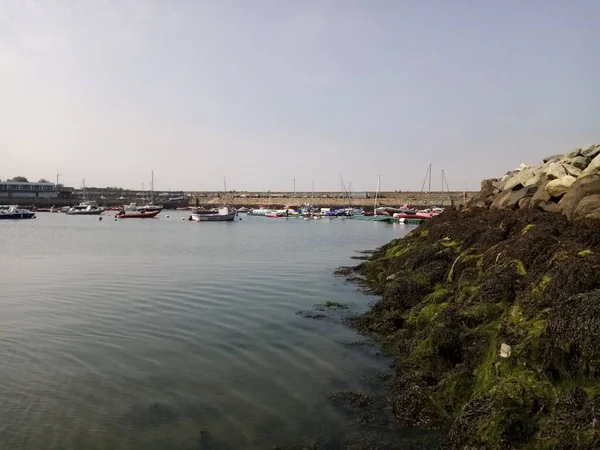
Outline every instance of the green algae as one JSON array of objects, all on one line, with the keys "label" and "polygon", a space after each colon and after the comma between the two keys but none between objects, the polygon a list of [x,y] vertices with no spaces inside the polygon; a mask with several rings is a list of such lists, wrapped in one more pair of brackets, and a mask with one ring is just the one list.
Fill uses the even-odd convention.
[{"label": "green algae", "polygon": [[534,224],[528,224],[523,228],[522,233],[524,235],[531,230],[537,225]]},{"label": "green algae", "polygon": [[522,276],[526,275],[527,273],[527,271],[524,264],[521,260],[515,260],[514,263],[516,267],[517,273]]},{"label": "green algae", "polygon": [[[600,345],[595,345],[594,304],[593,299],[573,300],[568,304],[561,303],[573,295],[600,288],[600,279],[594,275],[600,267],[600,240],[597,236],[598,223],[568,222],[562,217],[533,211],[521,212],[472,210],[446,213],[434,219],[404,242],[398,240],[374,256],[368,279],[374,284],[392,274],[400,274],[421,290],[410,302],[396,301],[393,312],[382,310],[369,315],[370,327],[395,360],[398,379],[409,386],[418,386],[417,392],[432,402],[417,403],[424,408],[443,409],[450,423],[446,448],[566,448],[564,444],[575,440],[588,449],[600,442],[600,430],[594,425],[592,412],[567,414],[557,406],[574,389],[583,389],[586,396],[584,407],[593,411],[594,401],[600,402]],[[423,270],[433,259],[445,270],[443,278],[431,277]],[[500,351],[502,344],[510,346],[510,354],[504,358]],[[404,396],[399,408],[413,404],[409,396]],[[385,255],[395,255],[401,252],[400,256],[384,262]]]},{"label": "green algae", "polygon": [[407,323],[411,325],[422,325],[426,324],[430,322],[436,318],[438,314],[448,307],[448,301],[443,303],[436,303],[428,304],[424,306],[419,310],[414,310],[410,312],[407,318]]}]

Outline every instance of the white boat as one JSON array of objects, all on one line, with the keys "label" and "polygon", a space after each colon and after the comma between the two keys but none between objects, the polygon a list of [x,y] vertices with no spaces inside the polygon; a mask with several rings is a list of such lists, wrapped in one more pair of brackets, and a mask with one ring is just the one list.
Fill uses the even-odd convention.
[{"label": "white boat", "polygon": [[205,213],[195,213],[190,216],[190,220],[198,222],[219,221],[234,221],[237,215],[236,211],[226,206],[218,208],[217,212]]},{"label": "white boat", "polygon": [[19,208],[16,206],[0,206],[0,219],[30,219],[35,218],[35,213],[29,210]]},{"label": "white boat", "polygon": [[104,213],[104,208],[98,206],[97,202],[91,202],[83,202],[78,205],[71,208],[65,214],[74,215],[98,215]]},{"label": "white boat", "polygon": [[253,209],[249,210],[248,215],[259,216],[264,216],[269,213],[276,211],[277,210],[262,208],[256,208],[258,209]]}]

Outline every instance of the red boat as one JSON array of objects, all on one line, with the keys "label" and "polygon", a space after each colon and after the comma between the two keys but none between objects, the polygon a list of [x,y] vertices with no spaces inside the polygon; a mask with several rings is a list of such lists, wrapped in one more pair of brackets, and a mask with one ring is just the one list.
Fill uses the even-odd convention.
[{"label": "red boat", "polygon": [[128,211],[122,210],[114,216],[119,219],[126,218],[152,218],[158,215],[161,212],[156,210],[154,211],[147,211],[143,210],[139,211]]}]

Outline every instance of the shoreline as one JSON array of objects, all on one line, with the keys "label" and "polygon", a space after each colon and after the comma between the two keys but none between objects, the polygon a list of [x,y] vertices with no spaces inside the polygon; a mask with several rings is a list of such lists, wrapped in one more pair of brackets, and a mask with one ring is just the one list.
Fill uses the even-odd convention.
[{"label": "shoreline", "polygon": [[596,363],[600,355],[600,255],[599,221],[590,219],[573,222],[558,214],[532,210],[507,210],[493,211],[467,208],[463,211],[449,210],[414,230],[405,237],[386,244],[357,266],[342,268],[337,272],[378,297],[368,312],[350,319],[350,326],[374,339],[395,360],[395,372],[387,397],[397,425],[437,430],[445,434],[444,449],[474,448],[567,448],[573,442],[580,442],[580,448],[599,448],[600,430],[596,424],[600,417],[595,405],[600,404],[600,370]]}]

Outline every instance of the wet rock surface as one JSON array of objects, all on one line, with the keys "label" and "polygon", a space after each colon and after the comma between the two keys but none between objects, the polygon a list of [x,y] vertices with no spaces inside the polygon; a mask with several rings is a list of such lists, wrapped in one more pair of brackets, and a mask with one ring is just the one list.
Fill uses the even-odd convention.
[{"label": "wet rock surface", "polygon": [[[368,260],[342,272],[348,278],[353,270],[365,288],[381,297],[366,314],[350,318],[350,325],[375,339],[395,360],[395,372],[386,395],[392,422],[399,427],[425,428],[438,431],[445,436],[443,448],[453,449],[474,448],[599,448],[600,440],[600,284],[600,222],[588,213],[572,222],[563,214],[544,212],[537,208],[510,209],[491,209],[474,207],[458,211],[450,209],[416,229],[403,239],[395,240],[377,250]],[[581,151],[570,158],[576,158],[594,152],[595,148]],[[370,406],[368,400],[356,397],[356,402]],[[559,162],[562,155],[549,160],[551,164]],[[489,193],[491,182],[483,185]]]}]

